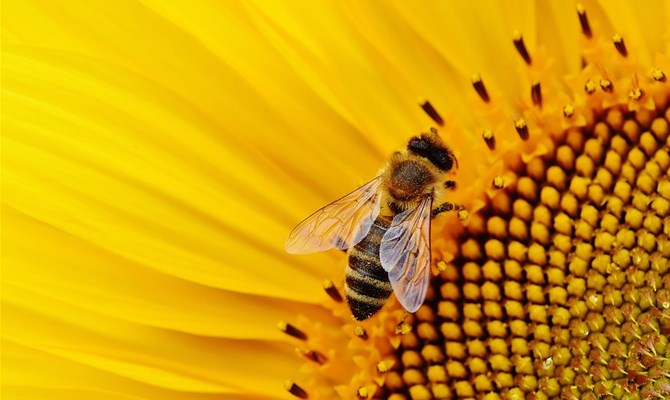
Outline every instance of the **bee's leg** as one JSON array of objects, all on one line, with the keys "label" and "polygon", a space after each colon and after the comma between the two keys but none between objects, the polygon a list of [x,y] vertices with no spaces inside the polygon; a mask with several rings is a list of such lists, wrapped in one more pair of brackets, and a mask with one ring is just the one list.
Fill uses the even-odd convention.
[{"label": "bee's leg", "polygon": [[411,328],[411,325],[407,324],[406,321],[407,317],[411,314],[409,312],[405,311],[402,318],[401,319],[396,326],[395,331],[396,334],[400,335],[404,335],[410,332]]},{"label": "bee's leg", "polygon": [[445,202],[431,211],[431,218],[435,218],[438,215],[444,212],[448,212],[454,210],[460,210],[464,209],[464,206],[457,204],[456,204],[449,202]]},{"label": "bee's leg", "polygon": [[455,181],[451,180],[447,180],[444,185],[447,190],[455,190],[457,185]]}]

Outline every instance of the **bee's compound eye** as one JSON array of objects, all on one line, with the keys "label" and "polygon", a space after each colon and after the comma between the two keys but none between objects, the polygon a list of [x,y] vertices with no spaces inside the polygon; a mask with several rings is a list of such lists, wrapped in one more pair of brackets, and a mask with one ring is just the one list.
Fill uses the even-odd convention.
[{"label": "bee's compound eye", "polygon": [[422,137],[418,138],[417,137],[410,139],[407,146],[409,151],[426,158],[434,165],[441,170],[446,171],[451,170],[454,164],[454,157],[452,152],[446,147],[439,142],[431,141],[429,137],[422,135]]}]

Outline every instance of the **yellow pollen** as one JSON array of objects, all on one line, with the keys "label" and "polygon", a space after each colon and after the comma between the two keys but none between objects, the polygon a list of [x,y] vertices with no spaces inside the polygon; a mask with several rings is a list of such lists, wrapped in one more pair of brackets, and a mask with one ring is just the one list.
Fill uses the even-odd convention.
[{"label": "yellow pollen", "polygon": [[390,371],[395,364],[395,361],[389,360],[383,360],[385,361],[380,361],[377,365],[377,370],[381,373],[385,373]]},{"label": "yellow pollen", "polygon": [[514,125],[517,132],[522,140],[527,140],[529,136],[527,124],[525,119],[523,118],[519,118],[519,119],[515,121]]},{"label": "yellow pollen", "polygon": [[612,39],[615,47],[620,54],[625,57],[629,54],[627,50],[622,36],[618,33],[614,35]]},{"label": "yellow pollen", "polygon": [[643,95],[643,91],[639,88],[634,88],[636,89],[631,89],[629,93],[629,97],[634,100],[639,100]]},{"label": "yellow pollen", "polygon": [[490,129],[484,129],[482,135],[482,136],[490,150],[494,150],[495,148],[495,138],[492,130]]},{"label": "yellow pollen", "polygon": [[586,81],[584,88],[587,93],[590,94],[594,93],[596,89],[596,84],[590,79]]},{"label": "yellow pollen", "polygon": [[301,340],[307,340],[307,335],[296,327],[284,321],[277,322],[278,329],[283,332],[290,336],[294,337]]},{"label": "yellow pollen", "polygon": [[367,399],[369,396],[369,391],[366,386],[361,386],[357,391],[357,395],[359,399]]},{"label": "yellow pollen", "polygon": [[590,39],[592,36],[592,32],[590,26],[584,6],[579,2],[576,7],[580,24],[581,26],[582,34],[586,37]]},{"label": "yellow pollen", "polygon": [[401,322],[403,323],[398,324],[395,329],[395,333],[399,335],[405,335],[411,332],[412,330],[412,326],[405,322]]},{"label": "yellow pollen", "polygon": [[504,187],[504,180],[502,176],[496,176],[493,180],[492,185],[493,183],[493,186],[499,189]]},{"label": "yellow pollen", "polygon": [[604,79],[600,79],[599,84],[602,90],[606,92],[611,92],[613,89],[613,85],[611,81],[603,78]]},{"label": "yellow pollen", "polygon": [[473,74],[471,78],[471,81],[474,88],[477,93],[483,101],[488,103],[490,100],[488,93],[480,75],[478,74]]},{"label": "yellow pollen", "polygon": [[573,105],[569,104],[563,107],[563,112],[564,116],[569,118],[573,116],[575,112],[575,109]]},{"label": "yellow pollen", "polygon": [[342,302],[342,297],[340,293],[331,280],[324,280],[322,285],[324,289],[331,299],[332,299],[337,302]]},{"label": "yellow pollen", "polygon": [[665,82],[666,78],[664,72],[659,68],[657,68],[653,70],[651,74],[653,80],[654,79],[655,81],[664,82]]}]

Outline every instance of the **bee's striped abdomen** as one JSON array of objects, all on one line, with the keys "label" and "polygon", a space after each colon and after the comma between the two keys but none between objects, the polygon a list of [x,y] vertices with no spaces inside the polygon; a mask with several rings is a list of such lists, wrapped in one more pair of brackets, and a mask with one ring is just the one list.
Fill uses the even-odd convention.
[{"label": "bee's striped abdomen", "polygon": [[381,239],[390,225],[390,218],[379,217],[374,223],[367,236],[349,251],[348,265],[345,272],[345,293],[348,305],[355,319],[361,321],[370,317],[382,308],[393,291],[387,272],[382,268],[379,255]]}]

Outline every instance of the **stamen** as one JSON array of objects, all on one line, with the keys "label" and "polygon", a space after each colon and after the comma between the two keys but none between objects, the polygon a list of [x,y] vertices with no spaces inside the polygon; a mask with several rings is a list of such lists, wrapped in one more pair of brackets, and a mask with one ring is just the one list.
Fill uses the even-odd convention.
[{"label": "stamen", "polygon": [[639,88],[634,88],[629,91],[629,97],[634,100],[638,100],[643,96],[644,92]]},{"label": "stamen", "polygon": [[444,122],[443,118],[442,118],[433,106],[428,100],[424,100],[420,102],[420,106],[429,117],[435,121],[438,125],[443,126]]},{"label": "stamen", "polygon": [[385,361],[381,361],[377,364],[377,368],[378,372],[383,373],[389,372],[391,369],[395,364],[395,362],[391,360],[383,360]]},{"label": "stamen", "polygon": [[304,348],[296,348],[296,352],[300,355],[310,360],[322,365],[328,361],[327,357],[323,354],[317,351]]},{"label": "stamen", "polygon": [[364,386],[360,386],[357,391],[357,395],[358,399],[362,399],[360,400],[367,399],[369,396],[369,390]]},{"label": "stamen", "polygon": [[611,81],[603,78],[599,82],[599,84],[603,91],[608,92],[612,92],[613,90],[613,85]]},{"label": "stamen", "polygon": [[301,340],[306,340],[307,338],[306,333],[300,330],[296,327],[284,321],[280,321],[277,325],[278,329],[283,332],[290,336],[294,337]]},{"label": "stamen", "polygon": [[535,81],[532,83],[531,92],[531,98],[533,102],[533,104],[541,108],[542,106],[542,97],[541,86],[539,81]]},{"label": "stamen", "polygon": [[480,97],[483,101],[488,103],[490,100],[488,93],[480,75],[478,74],[474,74],[471,78],[472,83],[474,88]]},{"label": "stamen", "polygon": [[492,183],[494,187],[500,189],[504,187],[504,178],[501,176],[497,176],[493,179]]},{"label": "stamen", "polygon": [[398,335],[405,335],[411,332],[412,330],[412,326],[404,321],[404,317],[403,320],[397,325],[395,329],[395,333]]},{"label": "stamen", "polygon": [[466,221],[467,220],[469,216],[469,212],[467,210],[463,209],[464,210],[459,210],[457,214],[460,221]]},{"label": "stamen", "polygon": [[584,88],[587,93],[590,94],[594,93],[596,89],[596,86],[594,82],[590,79],[588,79],[585,84]]},{"label": "stamen", "polygon": [[618,52],[624,57],[628,56],[628,52],[624,42],[623,37],[619,34],[618,33],[614,35],[612,40],[613,40],[614,45]]},{"label": "stamen", "polygon": [[525,45],[523,38],[520,32],[516,31],[513,34],[513,42],[516,49],[525,62],[526,64],[530,65],[532,62],[532,60]]},{"label": "stamen", "polygon": [[285,389],[290,393],[296,397],[303,399],[307,399],[309,397],[308,396],[307,392],[291,380],[286,380],[284,384]]},{"label": "stamen", "polygon": [[353,331],[354,335],[364,340],[368,340],[368,336],[366,330],[361,326],[356,326]]},{"label": "stamen", "polygon": [[657,68],[652,71],[652,77],[655,81],[664,82],[665,82],[666,78],[665,74],[664,73],[660,68]]},{"label": "stamen", "polygon": [[342,302],[342,297],[340,293],[331,280],[325,280],[323,283],[323,287],[328,295],[335,301],[338,302]]},{"label": "stamen", "polygon": [[484,129],[482,136],[485,142],[490,150],[494,150],[495,148],[496,143],[494,135],[492,130],[490,129]]},{"label": "stamen", "polygon": [[592,33],[590,25],[587,16],[584,6],[580,3],[581,4],[577,4],[577,11],[579,19],[582,32],[583,35],[588,38],[592,38]]},{"label": "stamen", "polygon": [[575,109],[573,105],[569,104],[563,107],[563,113],[565,117],[569,118],[573,116],[575,112]]},{"label": "stamen", "polygon": [[527,124],[525,120],[526,119],[521,118],[516,121],[515,122],[515,128],[521,139],[525,141],[529,138],[529,134]]}]

